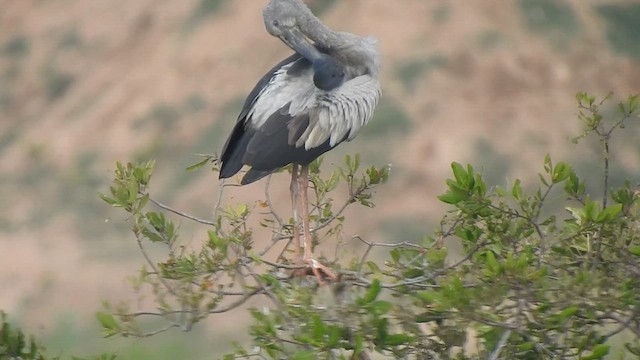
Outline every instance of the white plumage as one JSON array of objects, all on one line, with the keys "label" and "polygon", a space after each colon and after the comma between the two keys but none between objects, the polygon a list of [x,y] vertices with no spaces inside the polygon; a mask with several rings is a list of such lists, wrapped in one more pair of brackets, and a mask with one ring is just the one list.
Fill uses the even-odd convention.
[{"label": "white plumage", "polygon": [[310,115],[309,124],[302,136],[296,139],[295,147],[303,147],[308,150],[319,146],[328,140],[331,147],[335,146],[344,139],[348,133],[347,140],[352,140],[363,126],[371,119],[381,93],[379,81],[371,75],[362,75],[348,81],[335,90],[327,91],[316,88],[313,81],[314,71],[310,68],[295,76],[286,75],[293,63],[284,66],[277,71],[266,86],[262,89],[252,105],[247,117],[247,126],[253,129],[258,129],[263,126],[270,116],[289,104],[287,113],[293,117],[306,113]]}]

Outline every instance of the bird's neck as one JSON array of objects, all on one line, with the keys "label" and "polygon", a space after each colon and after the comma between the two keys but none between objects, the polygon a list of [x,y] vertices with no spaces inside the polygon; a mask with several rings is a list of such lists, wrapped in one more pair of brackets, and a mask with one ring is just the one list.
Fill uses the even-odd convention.
[{"label": "bird's neck", "polygon": [[[380,65],[380,55],[377,47],[377,43],[374,39],[361,37],[353,34],[334,31],[323,24],[301,0],[294,0],[299,2],[302,6],[302,18],[299,22],[301,31],[320,48],[320,50],[336,58],[340,61],[346,64],[350,64],[352,69],[357,69],[357,72],[347,77],[351,78],[365,73],[369,73],[377,76]],[[352,59],[357,59],[356,63],[352,63]]]},{"label": "bird's neck", "polygon": [[322,44],[324,47],[331,48],[340,43],[340,34],[332,30],[323,24],[311,11],[306,5],[303,5],[305,9],[304,13],[303,21],[300,21],[300,26],[302,31],[306,36],[317,44]]}]

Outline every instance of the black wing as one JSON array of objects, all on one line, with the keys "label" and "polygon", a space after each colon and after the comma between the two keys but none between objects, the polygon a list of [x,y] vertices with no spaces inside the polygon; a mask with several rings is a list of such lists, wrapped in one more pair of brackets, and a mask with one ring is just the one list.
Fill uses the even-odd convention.
[{"label": "black wing", "polygon": [[303,134],[309,125],[310,118],[308,113],[293,115],[289,114],[289,103],[273,113],[258,129],[246,126],[247,116],[263,88],[267,86],[277,71],[284,66],[293,63],[287,71],[287,75],[293,77],[299,74],[308,74],[308,70],[312,68],[312,64],[297,53],[280,63],[261,79],[246,100],[236,125],[224,148],[221,158],[222,164],[219,178],[227,178],[233,176],[245,165],[251,166],[250,170],[246,173],[241,182],[243,184],[249,184],[291,163],[307,165],[321,155],[337,145],[331,146],[328,139],[325,143],[307,150],[304,146],[296,147],[296,142]]},{"label": "black wing", "polygon": [[309,115],[305,114],[293,117],[287,113],[287,106],[271,116],[259,130],[254,131],[247,145],[243,163],[252,167],[243,178],[240,184],[249,184],[291,163],[306,165],[310,163],[318,157],[332,148],[328,140],[319,146],[307,150],[303,147],[296,147],[295,143],[304,132],[309,123]]},{"label": "black wing", "polygon": [[242,159],[246,150],[247,145],[253,134],[247,134],[245,128],[246,118],[254,102],[260,93],[269,83],[277,71],[284,66],[300,59],[301,57],[297,52],[279,63],[275,66],[260,79],[246,99],[235,126],[225,144],[222,151],[221,160],[220,178],[227,178],[236,174],[242,168],[243,164]]}]

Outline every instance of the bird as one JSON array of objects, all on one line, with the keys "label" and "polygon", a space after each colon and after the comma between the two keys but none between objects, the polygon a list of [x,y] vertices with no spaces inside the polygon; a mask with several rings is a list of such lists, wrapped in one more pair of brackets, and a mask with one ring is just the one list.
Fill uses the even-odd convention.
[{"label": "bird", "polygon": [[[323,24],[301,0],[270,0],[263,10],[263,20],[267,31],[295,52],[277,64],[260,79],[247,97],[220,155],[220,179],[230,178],[246,166],[250,167],[241,180],[241,185],[250,184],[292,163],[290,188],[293,211],[293,230],[294,256],[299,265],[309,267],[320,283],[326,278],[337,279],[333,271],[315,259],[311,245],[308,202],[309,164],[321,155],[342,143],[354,139],[362,127],[371,119],[381,96],[381,88],[379,79],[381,56],[375,38],[334,31]],[[304,255],[300,251],[300,227],[302,231]]]}]

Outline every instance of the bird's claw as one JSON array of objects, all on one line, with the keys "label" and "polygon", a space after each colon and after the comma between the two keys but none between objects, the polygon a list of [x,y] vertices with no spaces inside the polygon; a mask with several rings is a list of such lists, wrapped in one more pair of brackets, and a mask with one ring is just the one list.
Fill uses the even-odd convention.
[{"label": "bird's claw", "polygon": [[310,266],[312,272],[320,285],[324,285],[324,278],[329,278],[333,281],[337,280],[337,277],[333,271],[329,268],[316,260],[312,258],[307,258],[303,261]]}]

